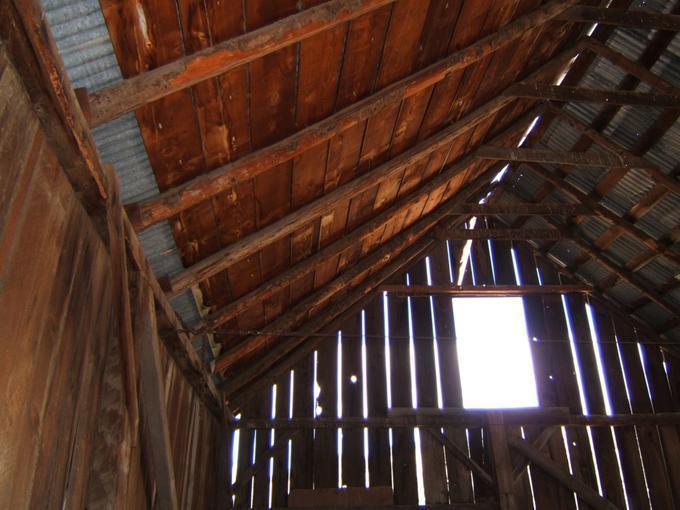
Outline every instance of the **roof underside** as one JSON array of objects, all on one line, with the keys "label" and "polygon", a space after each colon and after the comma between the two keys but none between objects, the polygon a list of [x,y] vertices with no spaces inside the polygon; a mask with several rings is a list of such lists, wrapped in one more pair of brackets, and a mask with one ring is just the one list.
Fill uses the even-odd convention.
[{"label": "roof underside", "polygon": [[[504,162],[475,160],[441,186],[406,203],[407,198],[483,144],[516,146],[529,122],[522,116],[536,105],[534,100],[516,99],[446,144],[348,199],[339,200],[291,231],[283,229],[289,215],[399,157],[491,100],[510,85],[530,75],[582,35],[587,27],[555,20],[527,32],[516,41],[400,101],[388,103],[362,121],[220,193],[140,232],[140,238],[157,277],[172,277],[270,225],[281,225],[282,234],[180,293],[172,303],[189,328],[205,322],[205,317],[272,282],[277,276],[353,232],[395,204],[406,204],[385,225],[235,314],[210,336],[223,352],[233,353],[263,328],[288,315],[295,305],[327,286],[407,228],[445,203],[487,170],[492,177]],[[400,0],[211,79],[153,102],[93,130],[102,158],[117,167],[125,203],[139,202],[279,142],[492,33],[542,4],[540,0]],[[321,3],[313,0],[197,0],[121,2],[116,0],[45,1],[45,8],[73,85],[94,91]],[[608,297],[658,330],[680,339],[680,328],[673,329],[680,297],[677,262],[662,255],[645,256],[649,246],[627,232],[606,233],[612,224],[598,215],[577,219],[576,232],[610,262],[623,269],[631,260],[644,261],[626,269],[641,286],[661,292],[671,311],[649,300],[631,281],[612,277],[612,271],[567,239],[536,246],[570,271],[600,288]],[[680,145],[677,117],[661,109],[568,103],[563,109],[629,150],[650,160],[664,173],[677,176],[676,148]],[[601,204],[677,254],[680,198],[639,170],[631,170],[606,189]],[[593,35],[633,60],[638,60],[674,86],[680,86],[680,39],[648,30],[598,28]],[[530,168],[519,163],[512,167],[494,200],[574,202],[574,198],[550,186]],[[582,142],[582,134],[567,122],[545,114],[525,143],[534,147],[576,152],[605,151],[602,147]],[[579,57],[564,82],[586,88],[648,90],[609,61],[596,57],[586,73],[579,73]],[[543,166],[588,195],[596,190],[607,169]],[[231,373],[247,368],[278,339],[273,336],[235,358],[227,370]],[[545,218],[505,218],[509,225],[531,228],[552,227]],[[294,329],[320,313],[333,296],[328,295],[287,328]],[[356,286],[389,261],[383,260],[339,286],[338,290]],[[661,1],[633,2],[629,7],[668,12],[672,6]],[[555,71],[541,81],[553,84],[559,75]],[[634,207],[641,201],[651,203],[644,210]]]}]

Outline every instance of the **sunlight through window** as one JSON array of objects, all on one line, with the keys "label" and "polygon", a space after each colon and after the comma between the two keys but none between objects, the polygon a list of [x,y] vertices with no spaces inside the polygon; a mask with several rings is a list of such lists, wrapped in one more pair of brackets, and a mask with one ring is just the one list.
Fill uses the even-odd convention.
[{"label": "sunlight through window", "polygon": [[453,304],[464,408],[507,408],[534,407],[538,405],[538,399],[522,299],[517,297],[500,298],[496,297],[476,297],[472,298],[453,298]]}]

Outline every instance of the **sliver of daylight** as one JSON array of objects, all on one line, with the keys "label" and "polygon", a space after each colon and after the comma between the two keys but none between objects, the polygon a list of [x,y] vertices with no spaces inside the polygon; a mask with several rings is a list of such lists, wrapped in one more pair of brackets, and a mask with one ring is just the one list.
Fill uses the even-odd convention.
[{"label": "sliver of daylight", "polygon": [[[612,408],[603,365],[599,336],[595,324],[595,319],[593,315],[593,311],[590,303],[586,303],[586,309],[596,363],[606,414],[612,416]],[[614,428],[610,426],[610,431],[614,447],[620,481],[621,481],[626,508],[630,508],[628,497],[628,493],[622,468],[619,448]]]},{"label": "sliver of daylight", "polygon": [[454,314],[464,407],[475,409],[537,407],[538,401],[533,365],[526,326],[522,297],[467,297],[453,299]]}]

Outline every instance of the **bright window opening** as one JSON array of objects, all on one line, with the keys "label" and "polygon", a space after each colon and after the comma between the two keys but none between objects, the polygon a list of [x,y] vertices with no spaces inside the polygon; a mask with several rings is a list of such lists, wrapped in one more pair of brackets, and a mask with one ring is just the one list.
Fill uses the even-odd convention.
[{"label": "bright window opening", "polygon": [[453,298],[453,304],[464,408],[472,409],[509,408],[534,407],[538,406],[538,400],[532,360],[522,298],[518,297],[470,297],[466,298]]}]

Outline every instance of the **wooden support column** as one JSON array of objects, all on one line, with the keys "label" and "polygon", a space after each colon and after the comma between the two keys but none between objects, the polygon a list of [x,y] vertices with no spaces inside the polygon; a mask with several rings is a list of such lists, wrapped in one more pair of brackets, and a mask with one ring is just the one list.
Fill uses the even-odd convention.
[{"label": "wooden support column", "polygon": [[619,510],[617,506],[609,502],[588,486],[563,470],[551,460],[546,457],[526,442],[518,439],[509,439],[508,441],[511,447],[529,459],[534,464],[575,493],[593,508],[597,510]]},{"label": "wooden support column", "polygon": [[629,105],[662,108],[671,108],[676,109],[680,108],[680,95],[676,94],[646,93],[628,91],[589,89],[559,85],[531,84],[522,83],[513,86],[505,93],[512,96],[552,101],[567,102],[602,103],[606,104],[625,106]]},{"label": "wooden support column", "polygon": [[133,433],[132,437],[136,439],[139,421],[138,410],[136,364],[131,310],[127,254],[123,221],[123,211],[120,199],[120,185],[114,169],[110,165],[107,169],[107,179],[110,184],[110,188],[107,192],[107,221],[111,259],[112,289],[118,321],[118,329],[117,333],[122,365],[122,372],[130,429]]},{"label": "wooden support column", "polygon": [[135,319],[135,335],[139,350],[140,378],[143,414],[148,426],[149,447],[151,451],[158,499],[157,504],[159,508],[175,509],[179,508],[167,411],[165,400],[164,375],[162,371],[157,330],[155,306],[150,288],[145,280],[140,280],[139,285]]},{"label": "wooden support column", "polygon": [[620,26],[636,28],[672,31],[676,32],[680,31],[680,16],[671,14],[659,13],[646,11],[591,7],[587,6],[577,6],[569,9],[559,16],[559,20],[588,23],[595,23],[605,25]]},{"label": "wooden support column", "polygon": [[488,428],[491,456],[494,468],[497,492],[500,510],[515,510],[518,508],[514,493],[514,484],[512,463],[502,413],[498,412],[488,412]]}]

